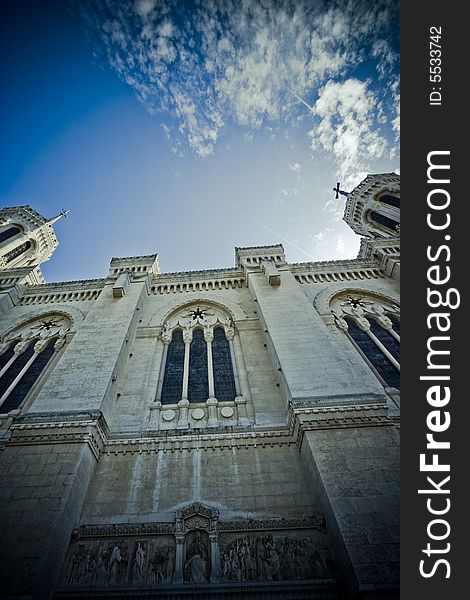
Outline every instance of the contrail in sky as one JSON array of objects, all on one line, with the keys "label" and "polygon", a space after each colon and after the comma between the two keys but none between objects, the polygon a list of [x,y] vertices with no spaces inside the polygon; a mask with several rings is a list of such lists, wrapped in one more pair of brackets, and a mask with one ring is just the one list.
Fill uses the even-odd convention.
[{"label": "contrail in sky", "polygon": [[263,227],[276,236],[284,242],[307,256],[311,259],[316,260],[316,258],[298,246],[291,242],[289,240],[282,236],[270,227],[263,223],[255,219],[249,215],[237,208],[232,205],[232,209],[253,222],[258,225]]},{"label": "contrail in sky", "polygon": [[289,91],[301,102],[308,108],[310,112],[314,113],[314,108],[312,107],[301,97],[293,90],[289,87],[288,86]]}]

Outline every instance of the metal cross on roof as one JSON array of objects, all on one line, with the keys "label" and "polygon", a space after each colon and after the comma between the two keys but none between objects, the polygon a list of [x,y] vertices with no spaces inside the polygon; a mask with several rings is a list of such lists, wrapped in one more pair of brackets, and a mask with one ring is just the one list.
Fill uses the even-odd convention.
[{"label": "metal cross on roof", "polygon": [[335,200],[336,199],[338,199],[340,194],[346,197],[348,197],[349,194],[350,193],[342,190],[340,190],[340,182],[337,182],[337,187],[332,189],[334,190],[332,191],[336,192]]}]

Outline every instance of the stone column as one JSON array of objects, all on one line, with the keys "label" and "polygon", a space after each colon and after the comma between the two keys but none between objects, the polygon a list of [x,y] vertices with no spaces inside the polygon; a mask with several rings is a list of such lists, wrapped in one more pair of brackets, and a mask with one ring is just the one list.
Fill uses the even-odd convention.
[{"label": "stone column", "polygon": [[160,423],[161,408],[162,406],[161,401],[157,400],[149,405],[149,418],[148,427],[152,429],[154,428],[158,428]]},{"label": "stone column", "polygon": [[233,341],[234,339],[234,332],[233,328],[225,328],[225,334],[229,344],[230,353],[235,385],[236,395],[238,397],[242,395],[241,390],[240,382],[236,363],[234,347]]},{"label": "stone column", "polygon": [[235,403],[237,410],[237,420],[239,425],[248,425],[249,421],[247,411],[247,403],[246,399],[242,396],[237,396],[235,399]]},{"label": "stone column", "polygon": [[177,426],[178,429],[184,429],[189,427],[188,414],[189,401],[188,398],[189,372],[190,346],[192,339],[192,330],[188,329],[183,332],[183,338],[185,345],[185,347],[183,377],[183,382],[182,399],[178,402],[179,410],[179,414]]},{"label": "stone column", "polygon": [[[0,377],[4,375],[4,373],[8,370],[12,363],[16,360],[17,356],[25,351],[29,345],[29,340],[17,343],[14,348],[14,353],[10,359],[0,371]],[[0,353],[0,355],[4,353],[8,348],[10,344],[2,344],[2,350]]]},{"label": "stone column", "polygon": [[176,548],[175,567],[173,577],[173,584],[183,584],[183,557],[184,537],[185,537],[183,533],[175,533],[176,544]]},{"label": "stone column", "polygon": [[208,427],[214,427],[218,426],[219,422],[218,423],[217,408],[218,402],[215,396],[214,374],[213,370],[212,347],[212,343],[214,335],[212,328],[206,328],[204,331],[204,336],[207,346],[208,376],[209,397],[206,402],[208,409]]},{"label": "stone column", "polygon": [[370,324],[368,320],[364,317],[355,317],[355,321],[360,328],[361,329],[366,332],[368,336],[372,339],[375,344],[399,372],[400,370],[400,366],[398,362],[387,349],[373,333],[370,328]]},{"label": "stone column", "polygon": [[161,399],[165,370],[169,344],[171,340],[166,337],[162,336],[163,350],[161,362],[160,366],[158,383],[156,396],[155,401],[161,401]]},{"label": "stone column", "polygon": [[214,374],[213,370],[212,347],[212,343],[214,335],[212,328],[204,328],[204,340],[206,341],[207,349],[208,376],[209,399],[215,399]]},{"label": "stone column", "polygon": [[184,364],[183,377],[183,381],[182,400],[188,400],[189,371],[190,346],[192,339],[192,330],[184,330],[183,333],[183,340],[185,344]]},{"label": "stone column", "polygon": [[218,539],[218,532],[210,532],[209,535],[210,542],[211,560],[210,583],[220,583],[221,579],[220,560],[220,555]]},{"label": "stone column", "polygon": [[[8,398],[11,393],[40,353],[44,350],[47,345],[49,341],[48,339],[43,339],[36,342],[34,346],[34,353],[23,367],[14,380],[7,389],[4,393],[0,400],[0,407],[4,401]],[[16,345],[14,351],[16,356],[17,355],[25,351],[27,346],[29,345],[29,340]],[[21,345],[26,343],[26,346]]]}]

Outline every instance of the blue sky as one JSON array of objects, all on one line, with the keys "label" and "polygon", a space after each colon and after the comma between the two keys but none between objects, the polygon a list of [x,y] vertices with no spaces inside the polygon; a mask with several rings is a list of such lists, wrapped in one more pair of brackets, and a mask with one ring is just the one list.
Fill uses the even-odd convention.
[{"label": "blue sky", "polygon": [[28,204],[49,218],[65,207],[72,212],[54,226],[61,244],[50,261],[42,266],[47,281],[105,277],[111,257],[159,253],[162,272],[226,267],[234,265],[234,247],[282,242],[289,262],[351,258],[356,256],[360,241],[341,219],[344,200],[335,200],[332,188],[338,179],[348,191],[370,172],[396,171],[399,167],[399,55],[398,2],[390,0],[321,2],[313,0],[244,1],[92,0],[77,2],[43,0],[7,4],[1,24],[0,206]]}]

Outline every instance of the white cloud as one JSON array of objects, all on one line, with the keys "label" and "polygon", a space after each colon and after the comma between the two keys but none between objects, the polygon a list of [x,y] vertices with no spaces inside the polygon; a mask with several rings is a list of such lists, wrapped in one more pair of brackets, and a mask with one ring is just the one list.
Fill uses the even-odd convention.
[{"label": "white cloud", "polygon": [[354,186],[364,171],[365,164],[370,160],[383,158],[387,147],[387,142],[380,132],[378,125],[378,100],[376,94],[369,88],[369,82],[351,78],[343,82],[330,81],[319,90],[318,98],[313,108],[316,119],[316,124],[309,132],[313,150],[325,150],[332,153],[338,166],[338,177],[343,185]]},{"label": "white cloud", "polygon": [[[296,124],[299,117],[309,117],[304,106],[288,90],[293,89],[311,105],[320,92],[315,105],[319,115],[330,91],[327,80],[344,76],[349,67],[355,66],[366,57],[365,39],[372,57],[377,61],[377,71],[384,80],[389,70],[396,69],[397,59],[384,36],[397,9],[395,0],[378,0],[371,5],[364,0],[340,0],[333,5],[307,0],[226,0],[223,4],[216,0],[196,0],[192,3],[176,3],[171,0],[104,0],[97,2],[84,0],[80,5],[88,29],[99,42],[107,61],[123,81],[133,88],[139,100],[151,114],[167,113],[179,122],[174,128],[198,156],[205,157],[213,152],[221,130],[228,122],[252,129],[275,124]],[[327,140],[330,127],[318,131],[320,146],[341,157],[360,151],[363,140],[362,117],[369,109],[370,92],[359,94],[357,110],[349,110],[351,122],[332,144]],[[369,135],[367,141],[374,156],[382,152],[381,138]],[[353,85],[342,89],[354,97]],[[335,106],[346,108],[347,101]]]},{"label": "white cloud", "polygon": [[140,17],[144,18],[148,16],[152,11],[157,3],[157,0],[137,0],[134,4],[134,10]]},{"label": "white cloud", "polygon": [[340,253],[344,252],[346,246],[342,235],[338,235],[336,238],[336,246],[335,248],[336,252]]},{"label": "white cloud", "polygon": [[298,173],[301,171],[301,167],[299,163],[295,163],[293,164],[289,164],[289,170],[293,171],[297,173]]},{"label": "white cloud", "polygon": [[281,188],[281,193],[285,196],[297,196],[299,193],[300,189],[295,187],[287,190],[285,188]]}]

